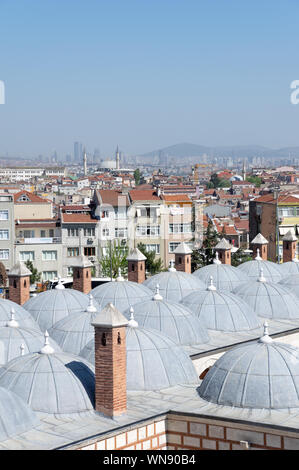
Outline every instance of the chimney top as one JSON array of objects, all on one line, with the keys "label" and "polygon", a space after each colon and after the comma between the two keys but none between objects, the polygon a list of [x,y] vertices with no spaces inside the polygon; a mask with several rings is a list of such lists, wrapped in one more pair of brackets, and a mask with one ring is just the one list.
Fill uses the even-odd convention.
[{"label": "chimney top", "polygon": [[91,324],[95,327],[108,327],[112,328],[124,326],[128,326],[128,320],[124,316],[112,303],[108,303],[103,310],[99,312],[96,316],[94,320]]}]

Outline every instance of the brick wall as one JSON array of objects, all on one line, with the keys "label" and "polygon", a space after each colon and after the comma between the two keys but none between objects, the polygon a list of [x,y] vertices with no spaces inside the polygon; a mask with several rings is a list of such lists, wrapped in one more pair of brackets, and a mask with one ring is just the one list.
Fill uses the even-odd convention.
[{"label": "brick wall", "polygon": [[128,280],[132,282],[141,283],[145,282],[145,261],[128,261]]},{"label": "brick wall", "polygon": [[73,267],[73,289],[77,290],[86,294],[88,294],[91,290],[92,285],[91,284],[91,268],[87,267],[85,268]]},{"label": "brick wall", "polygon": [[30,276],[18,277],[11,276],[10,278],[9,276],[9,300],[10,300],[20,305],[23,305],[30,297]]}]

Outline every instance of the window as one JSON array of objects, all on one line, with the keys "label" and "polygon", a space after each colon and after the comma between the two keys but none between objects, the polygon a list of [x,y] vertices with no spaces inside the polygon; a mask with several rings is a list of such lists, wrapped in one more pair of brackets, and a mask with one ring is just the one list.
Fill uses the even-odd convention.
[{"label": "window", "polygon": [[24,238],[34,238],[35,234],[34,230],[24,230]]},{"label": "window", "polygon": [[54,231],[55,230],[51,229],[49,231],[49,237],[53,238],[54,236]]},{"label": "window", "polygon": [[109,229],[107,228],[103,228],[102,232],[103,236],[109,236]]},{"label": "window", "polygon": [[85,228],[84,231],[84,236],[89,236],[87,237],[94,236],[95,236],[95,228]]},{"label": "window", "polygon": [[115,228],[115,237],[118,238],[127,238],[127,228]]},{"label": "window", "polygon": [[146,245],[146,250],[149,251],[154,251],[156,255],[157,254],[160,254],[160,244],[146,244],[145,247]]},{"label": "window", "polygon": [[28,196],[24,194],[20,196],[17,201],[20,202],[29,202],[30,200]]},{"label": "window", "polygon": [[69,228],[67,229],[68,237],[78,237],[79,235],[79,229],[77,228]]},{"label": "window", "polygon": [[0,249],[0,259],[3,260],[8,260],[9,258],[9,250],[7,249]]},{"label": "window", "polygon": [[95,256],[95,247],[84,247],[84,255],[87,256]]},{"label": "window", "polygon": [[19,257],[20,261],[21,261],[25,262],[29,260],[30,261],[34,261],[35,259],[35,255],[34,251],[22,251],[19,253]]},{"label": "window", "polygon": [[52,280],[55,278],[57,278],[57,271],[43,271],[42,273],[42,277],[43,281],[47,281]]},{"label": "window", "polygon": [[182,224],[169,224],[169,233],[191,233],[192,231],[192,224],[190,223],[184,223],[186,224],[180,223]]},{"label": "window", "polygon": [[169,253],[173,253],[176,248],[180,245],[180,242],[170,242],[169,245]]},{"label": "window", "polygon": [[102,211],[102,218],[108,218],[109,217],[109,213],[106,209],[105,211]]},{"label": "window", "polygon": [[41,238],[45,238],[46,236],[46,231],[45,230],[41,230],[40,232],[40,236]]},{"label": "window", "polygon": [[293,217],[295,214],[295,208],[293,207],[283,207],[279,208],[279,216],[284,217]]},{"label": "window", "polygon": [[8,240],[9,238],[9,230],[2,229],[4,230],[0,230],[0,240]]},{"label": "window", "polygon": [[67,277],[73,277],[73,267],[67,267]]},{"label": "window", "polygon": [[8,210],[0,210],[0,220],[8,220],[9,216],[8,215]]},{"label": "window", "polygon": [[79,256],[79,247],[70,247],[72,248],[68,248],[67,252],[67,256],[70,257],[74,257]]},{"label": "window", "polygon": [[52,261],[57,260],[57,251],[53,250],[49,251],[42,251],[42,260],[45,261]]},{"label": "window", "polygon": [[160,234],[160,226],[158,225],[149,225],[143,226],[143,225],[141,226],[137,226],[136,231],[136,235],[141,236],[159,236]]}]

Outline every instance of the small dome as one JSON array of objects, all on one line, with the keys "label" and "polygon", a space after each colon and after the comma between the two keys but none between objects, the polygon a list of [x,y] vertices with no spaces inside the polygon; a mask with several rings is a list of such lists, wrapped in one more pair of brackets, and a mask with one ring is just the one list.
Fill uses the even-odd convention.
[{"label": "small dome", "polygon": [[88,305],[89,300],[87,295],[75,289],[56,288],[40,293],[35,297],[30,298],[24,305],[24,307],[32,316],[35,319],[42,331],[48,330],[58,321],[72,313],[78,312],[82,312]]},{"label": "small dome", "polygon": [[119,279],[121,280],[111,281],[96,287],[91,292],[91,293],[98,303],[100,310],[104,308],[108,303],[112,303],[120,312],[123,312],[131,306],[138,302],[148,300],[152,297],[152,293],[145,285],[130,281],[126,281],[121,278]]},{"label": "small dome", "polygon": [[200,280],[195,278],[190,274],[181,271],[177,271],[173,268],[170,268],[171,270],[154,275],[142,283],[154,293],[157,283],[159,286],[160,292],[164,299],[168,301],[179,302],[181,298],[190,293],[197,290],[206,288],[205,286]]},{"label": "small dome", "polygon": [[294,319],[299,318],[299,299],[288,289],[282,285],[277,283],[269,282],[263,276],[263,269],[258,281],[252,281],[235,289],[233,292],[245,301],[249,305],[252,307],[256,314],[264,318],[283,319]]},{"label": "small dome", "polygon": [[211,276],[212,276],[217,290],[231,291],[238,286],[248,282],[248,278],[246,274],[240,273],[236,268],[232,266],[219,263],[214,263],[203,267],[195,271],[192,275],[193,276],[201,280],[204,284],[205,290],[208,285]]},{"label": "small dome", "polygon": [[282,409],[299,407],[298,385],[299,377],[299,349],[289,345],[272,341],[266,333],[260,340],[233,348],[220,357],[208,372],[199,388],[199,395],[204,399],[215,404],[238,407],[262,409]]},{"label": "small dome", "polygon": [[40,424],[40,423],[36,415],[26,403],[17,395],[9,391],[2,387],[0,387],[0,441],[2,441],[16,436],[32,429]]},{"label": "small dome", "polygon": [[237,267],[238,270],[246,274],[250,280],[254,280],[255,281],[259,279],[260,273],[261,268],[262,268],[265,276],[269,282],[273,282],[275,283],[280,281],[282,277],[282,273],[279,267],[279,265],[272,262],[260,259],[253,259],[255,260],[245,262],[241,264]]},{"label": "small dome", "polygon": [[92,295],[90,293],[89,298],[89,305],[84,311],[71,313],[53,325],[49,330],[49,334],[59,345],[63,351],[73,354],[78,355],[87,343],[94,338],[94,328],[91,324],[97,313],[97,309],[94,304]]},{"label": "small dome", "polygon": [[183,345],[194,345],[209,342],[209,336],[205,328],[203,328],[201,322],[184,306],[174,302],[164,301],[162,296],[160,300],[155,300],[155,296],[150,300],[136,304],[132,307],[123,313],[129,320],[131,311],[129,310],[134,309],[134,319],[138,322],[139,326],[148,329],[155,329],[168,336],[177,343]]},{"label": "small dome", "polygon": [[298,297],[299,297],[299,272],[296,274],[289,275],[283,278],[278,284],[283,286],[290,290],[290,291]]},{"label": "small dome", "polygon": [[279,267],[282,278],[283,280],[284,278],[284,276],[289,276],[293,274],[295,275],[299,274],[299,261],[297,260],[295,260],[287,262],[278,264],[277,266]]},{"label": "small dome", "polygon": [[93,410],[94,398],[94,373],[90,364],[77,356],[64,353],[55,352],[47,342],[40,352],[28,354],[14,359],[2,367],[0,373],[0,387],[2,386],[8,390],[13,392],[23,399],[35,411],[50,414],[65,414],[78,413]]},{"label": "small dome", "polygon": [[204,326],[210,329],[221,331],[233,331],[235,332],[254,329],[260,327],[261,323],[256,314],[250,306],[239,297],[230,292],[225,292],[217,291],[213,283],[213,279],[210,279],[210,284],[205,291],[194,292],[185,297],[180,302],[191,310],[201,321]]},{"label": "small dome", "polygon": [[[155,330],[128,326],[126,337],[127,361],[127,389],[133,391],[144,390],[159,390],[180,384],[194,383],[198,382],[198,377],[192,362],[188,354],[178,345],[167,336]],[[81,355],[94,363],[94,340],[87,344],[80,354]]]},{"label": "small dome", "polygon": [[5,326],[11,317],[11,311],[14,310],[15,318],[18,322],[21,327],[38,330],[40,329],[37,323],[27,310],[21,306],[16,303],[6,299],[0,299],[0,326]]}]

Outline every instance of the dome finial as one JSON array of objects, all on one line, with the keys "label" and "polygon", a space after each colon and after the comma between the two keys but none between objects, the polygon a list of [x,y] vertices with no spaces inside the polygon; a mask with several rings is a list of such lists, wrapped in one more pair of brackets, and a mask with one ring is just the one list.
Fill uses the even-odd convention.
[{"label": "dome finial", "polygon": [[268,343],[269,343],[273,342],[272,338],[269,336],[268,325],[267,321],[266,320],[263,326],[264,326],[264,333],[262,337],[260,338],[259,342]]},{"label": "dome finial", "polygon": [[256,260],[262,260],[261,255],[260,257],[260,252],[259,248],[257,248],[256,253],[257,253],[255,259]]},{"label": "dome finial", "polygon": [[207,290],[212,291],[216,291],[216,287],[213,282],[213,276],[210,276],[209,284]]},{"label": "dome finial", "polygon": [[168,269],[169,272],[176,272],[175,264],[174,260],[170,260],[170,267]]},{"label": "dome finial", "polygon": [[124,279],[121,272],[121,268],[119,266],[118,271],[118,277],[116,279],[117,282],[121,282],[125,280]]},{"label": "dome finial", "polygon": [[56,286],[55,285],[55,289],[59,290],[61,289],[65,289],[65,287],[62,283],[61,277],[62,276],[58,275],[58,282]]},{"label": "dome finial", "polygon": [[50,346],[49,341],[49,335],[47,330],[46,329],[44,336],[45,340],[44,345],[40,352],[40,353],[45,354],[51,354],[55,352],[55,350]]},{"label": "dome finial", "polygon": [[13,307],[12,306],[10,313],[10,319],[7,323],[7,326],[11,327],[15,327],[15,328],[19,327],[19,323],[15,320],[15,311]]},{"label": "dome finial", "polygon": [[213,261],[213,264],[217,264],[220,265],[221,263],[220,259],[219,261],[219,255],[217,250],[215,257]]},{"label": "dome finial", "polygon": [[130,319],[128,323],[128,327],[129,326],[133,328],[137,328],[138,327],[138,323],[134,318],[134,310],[132,306],[130,308]]},{"label": "dome finial", "polygon": [[24,356],[25,352],[24,354],[25,347],[23,343],[22,343],[20,347],[21,356]]},{"label": "dome finial", "polygon": [[163,300],[163,298],[160,294],[159,289],[159,284],[156,285],[156,290],[155,294],[153,298],[153,300],[157,300],[158,301]]},{"label": "dome finial", "polygon": [[93,301],[93,297],[91,293],[90,293],[88,297],[89,297],[89,303],[86,309],[86,312],[91,313],[96,312],[97,310],[95,306]]},{"label": "dome finial", "polygon": [[261,266],[260,271],[260,276],[258,280],[260,282],[266,282],[266,279],[263,274],[263,269]]}]

